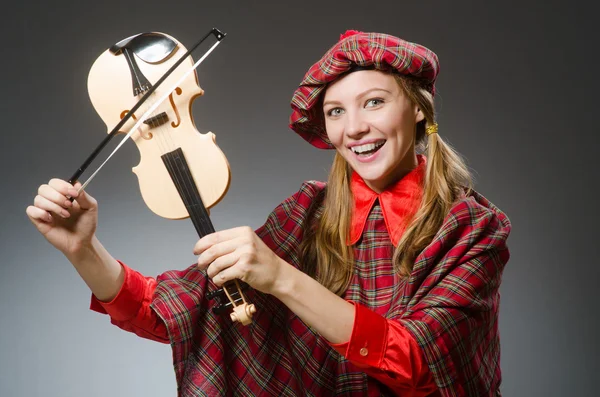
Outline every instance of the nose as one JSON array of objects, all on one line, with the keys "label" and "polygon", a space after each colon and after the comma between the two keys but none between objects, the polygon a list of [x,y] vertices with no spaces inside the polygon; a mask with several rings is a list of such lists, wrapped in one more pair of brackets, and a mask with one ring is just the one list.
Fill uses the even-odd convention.
[{"label": "nose", "polygon": [[345,120],[345,134],[350,138],[355,139],[359,138],[369,131],[369,125],[359,112],[347,112]]}]

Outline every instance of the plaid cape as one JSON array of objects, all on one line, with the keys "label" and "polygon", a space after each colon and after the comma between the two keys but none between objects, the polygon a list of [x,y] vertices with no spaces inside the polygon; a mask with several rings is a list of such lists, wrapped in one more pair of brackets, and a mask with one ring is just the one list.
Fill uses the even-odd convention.
[{"label": "plaid cape", "polygon": [[[357,302],[390,319],[396,319],[413,334],[420,346],[442,396],[498,396],[501,379],[499,360],[500,350],[498,329],[499,289],[503,269],[509,258],[506,242],[511,226],[508,217],[479,193],[474,192],[454,205],[431,244],[417,257],[412,274],[406,279],[399,278],[393,270],[391,260],[393,250],[380,208],[376,202],[369,216],[362,236],[355,246],[355,274],[344,298]],[[231,323],[228,316],[215,316],[210,309],[211,302],[204,299],[205,292],[216,288],[204,274],[192,266],[186,270],[166,272],[160,276],[151,306],[166,324],[170,338],[179,396],[355,396],[392,395],[383,385],[366,376],[360,369],[339,354],[277,299],[254,290],[248,292],[248,299],[258,307],[253,323],[246,327]],[[298,192],[277,207],[257,233],[273,251],[293,266],[299,267],[298,248],[305,228],[321,213],[325,183],[311,181],[303,184]]]}]

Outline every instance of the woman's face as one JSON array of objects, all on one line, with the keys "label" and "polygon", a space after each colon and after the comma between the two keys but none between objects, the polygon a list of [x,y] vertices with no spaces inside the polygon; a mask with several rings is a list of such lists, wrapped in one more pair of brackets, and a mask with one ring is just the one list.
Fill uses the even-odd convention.
[{"label": "woman's face", "polygon": [[423,114],[406,96],[393,76],[376,70],[355,71],[332,83],[325,92],[323,107],[327,135],[337,150],[372,190],[379,192],[393,184],[418,165],[414,148],[416,124],[424,118]]}]

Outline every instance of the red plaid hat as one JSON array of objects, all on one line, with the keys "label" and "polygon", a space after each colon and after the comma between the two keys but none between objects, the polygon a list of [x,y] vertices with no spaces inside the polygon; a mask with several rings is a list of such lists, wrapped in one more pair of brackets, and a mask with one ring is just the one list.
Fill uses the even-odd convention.
[{"label": "red plaid hat", "polygon": [[290,127],[307,141],[317,148],[328,149],[334,148],[326,134],[322,111],[318,106],[320,97],[326,86],[340,76],[356,67],[363,68],[372,68],[380,70],[389,70],[420,79],[426,88],[433,94],[435,93],[434,83],[439,70],[439,63],[436,54],[427,48],[418,44],[405,41],[397,37],[379,33],[367,33],[350,30],[340,36],[339,41],[316,63],[307,72],[298,89],[294,93],[291,103],[293,111],[290,117]]}]

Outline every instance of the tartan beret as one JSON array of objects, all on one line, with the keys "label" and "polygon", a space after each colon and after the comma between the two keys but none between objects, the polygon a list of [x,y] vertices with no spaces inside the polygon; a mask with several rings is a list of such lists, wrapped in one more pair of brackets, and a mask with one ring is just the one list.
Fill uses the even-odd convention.
[{"label": "tartan beret", "polygon": [[310,67],[299,86],[294,93],[291,104],[293,110],[290,119],[290,128],[315,147],[325,149],[330,149],[334,148],[327,136],[322,111],[319,107],[320,98],[328,84],[334,81],[344,73],[352,72],[356,69],[372,68],[377,70],[390,71],[418,78],[428,91],[435,95],[434,83],[439,70],[439,62],[436,54],[427,48],[418,44],[405,41],[395,36],[379,33],[368,33],[350,30],[340,36],[340,40],[324,54],[320,60]]}]

